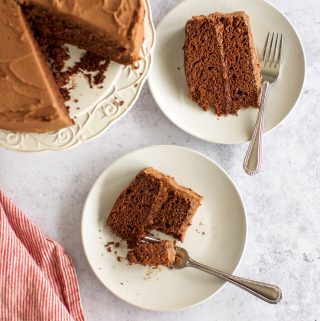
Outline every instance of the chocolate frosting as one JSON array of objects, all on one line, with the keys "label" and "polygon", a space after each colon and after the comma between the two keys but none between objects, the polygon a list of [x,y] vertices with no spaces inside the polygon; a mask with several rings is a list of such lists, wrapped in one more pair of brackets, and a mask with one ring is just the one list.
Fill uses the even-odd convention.
[{"label": "chocolate frosting", "polygon": [[20,7],[12,0],[0,0],[0,31],[2,43],[0,54],[0,128],[8,130],[26,132],[40,132],[56,130],[71,125],[72,121],[69,119],[68,114],[49,69],[42,57],[23,17]]},{"label": "chocolate frosting", "polygon": [[123,47],[130,49],[136,61],[139,57],[139,52],[144,36],[144,0],[19,0],[20,3],[38,5],[57,12],[69,15],[76,19],[78,19],[94,27],[100,32],[106,33],[108,37],[113,36],[116,41],[122,43]]}]

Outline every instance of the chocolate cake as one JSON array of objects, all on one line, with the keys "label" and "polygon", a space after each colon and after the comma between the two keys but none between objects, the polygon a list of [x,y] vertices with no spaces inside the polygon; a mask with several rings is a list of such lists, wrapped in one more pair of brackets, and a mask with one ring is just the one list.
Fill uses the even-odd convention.
[{"label": "chocolate cake", "polygon": [[[97,73],[93,75],[83,72],[90,84],[98,84],[102,82],[110,59],[123,64],[131,64],[139,58],[139,52],[144,36],[144,0],[77,0],[69,1],[47,0],[0,0],[0,33],[2,41],[2,50],[0,50],[0,128],[12,131],[23,132],[46,132],[56,130],[73,125],[63,101],[70,99],[67,89],[62,87],[66,82],[75,69],[64,73],[57,72],[62,65],[58,63],[58,67],[52,74],[46,60],[53,54],[61,64],[67,56],[60,50],[65,43],[74,44],[88,52],[79,64],[74,67],[82,70],[92,71],[97,67]],[[50,39],[51,44],[45,44],[46,39]]]},{"label": "chocolate cake", "polygon": [[214,13],[207,16],[198,16],[194,17],[187,22],[185,28],[184,63],[185,73],[191,99],[199,105],[202,109],[206,111],[213,107],[218,116],[232,114],[237,114],[238,110],[242,108],[253,107],[259,107],[259,95],[261,86],[260,65],[254,44],[249,22],[249,16],[244,12],[236,12],[228,14]]},{"label": "chocolate cake", "polygon": [[72,125],[72,121],[69,118],[67,110],[64,105],[64,100],[60,94],[50,70],[42,56],[37,44],[34,40],[30,30],[19,6],[14,1],[6,0],[0,0],[0,32],[2,43],[0,55],[0,128],[12,131],[39,132],[51,131]]},{"label": "chocolate cake", "polygon": [[144,265],[155,266],[164,265],[171,268],[175,260],[176,253],[175,248],[175,242],[166,240],[158,243],[140,243],[127,253],[127,260],[132,264],[139,264]]},{"label": "chocolate cake", "polygon": [[41,28],[42,32],[49,35],[49,36],[65,43],[71,44],[94,53],[103,57],[107,57],[121,64],[130,64],[139,59],[139,52],[144,36],[144,0],[78,0],[68,1],[46,0],[19,0],[25,15],[32,28],[35,27]]},{"label": "chocolate cake", "polygon": [[146,168],[137,174],[137,175],[127,188],[122,192],[116,201],[108,218],[107,223],[115,234],[127,240],[138,240],[142,238],[152,229],[156,229],[168,234],[172,235],[179,240],[183,241],[186,231],[191,224],[192,219],[196,211],[200,204],[202,197],[191,190],[177,184],[173,178],[165,175],[152,168]]}]

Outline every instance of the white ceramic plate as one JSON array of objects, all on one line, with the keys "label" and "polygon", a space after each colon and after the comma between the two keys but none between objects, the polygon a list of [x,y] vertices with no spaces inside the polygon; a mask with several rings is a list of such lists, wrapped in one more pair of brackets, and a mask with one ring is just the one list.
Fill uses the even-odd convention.
[{"label": "white ceramic plate", "polygon": [[161,21],[157,28],[157,43],[154,55],[154,63],[149,78],[149,84],[153,95],[157,103],[167,117],[180,128],[192,135],[210,142],[228,144],[248,141],[251,137],[257,115],[258,110],[253,108],[239,111],[239,116],[217,117],[213,111],[205,112],[188,98],[188,91],[183,68],[183,47],[185,35],[184,28],[186,21],[195,15],[206,15],[216,11],[224,13],[243,10],[249,14],[255,42],[259,54],[261,54],[264,42],[268,31],[282,32],[285,39],[283,61],[279,80],[272,87],[267,102],[265,125],[266,132],[274,128],[281,123],[293,108],[302,90],[305,74],[305,61],[303,49],[299,38],[293,27],[286,17],[275,8],[263,0],[250,1],[246,0],[186,0],[176,7]]},{"label": "white ceramic plate", "polygon": [[[206,300],[222,288],[224,282],[214,277],[194,269],[172,270],[163,267],[155,270],[150,268],[137,265],[130,266],[125,262],[118,262],[115,255],[107,251],[104,245],[108,242],[118,240],[105,225],[109,213],[120,192],[124,189],[141,169],[150,166],[176,178],[177,182],[194,190],[204,196],[203,203],[194,217],[192,225],[189,229],[183,246],[188,250],[192,258],[210,266],[214,266],[224,271],[232,273],[237,267],[244,249],[246,234],[246,216],[243,202],[232,180],[220,167],[207,157],[197,152],[181,147],[165,146],[152,146],[129,153],[115,162],[101,174],[93,186],[88,196],[84,207],[82,221],[82,239],[85,253],[92,269],[100,281],[113,293],[127,302],[145,309],[159,311],[171,311],[187,308]],[[124,247],[119,247],[118,254],[125,255]]]},{"label": "white ceramic plate", "polygon": [[[155,42],[155,33],[153,25],[150,6],[147,0],[145,0],[146,5],[145,26],[145,37],[140,54],[142,58],[133,68],[112,62],[106,72],[106,77],[101,89],[100,85],[90,88],[87,80],[80,74],[75,76],[71,81],[71,85],[76,84],[75,89],[71,90],[72,100],[65,104],[70,107],[70,115],[75,123],[73,126],[54,132],[42,134],[21,133],[17,133],[0,130],[0,146],[11,149],[20,151],[35,152],[47,150],[57,150],[69,148],[75,146],[80,143],[94,138],[103,132],[128,112],[137,99],[148,74],[151,65],[152,53]],[[71,65],[79,58],[81,51],[75,47],[71,47],[71,59],[68,63]],[[77,104],[73,100],[78,100]]]}]

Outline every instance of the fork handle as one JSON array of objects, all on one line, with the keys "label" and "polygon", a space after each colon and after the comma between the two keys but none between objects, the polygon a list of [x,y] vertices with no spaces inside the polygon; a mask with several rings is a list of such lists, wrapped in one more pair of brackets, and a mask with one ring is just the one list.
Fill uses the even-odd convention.
[{"label": "fork handle", "polygon": [[207,266],[197,262],[189,258],[188,263],[187,261],[187,266],[199,269],[220,278],[233,284],[243,289],[261,299],[269,303],[274,304],[279,303],[282,298],[282,292],[280,288],[274,285],[269,284],[255,281],[235,276],[232,275]]},{"label": "fork handle", "polygon": [[264,121],[265,107],[266,97],[271,83],[264,81],[262,86],[261,95],[260,107],[254,130],[251,139],[244,161],[243,167],[245,171],[248,175],[252,176],[256,174],[261,171],[262,157],[262,136],[264,125]]}]

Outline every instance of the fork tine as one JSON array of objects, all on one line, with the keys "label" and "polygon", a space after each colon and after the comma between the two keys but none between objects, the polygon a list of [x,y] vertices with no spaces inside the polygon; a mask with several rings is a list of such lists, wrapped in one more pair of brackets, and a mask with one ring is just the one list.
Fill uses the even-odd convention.
[{"label": "fork tine", "polygon": [[266,58],[264,62],[266,64],[268,64],[270,60],[271,51],[273,46],[274,33],[273,31],[272,35],[269,48],[268,51],[267,57]]},{"label": "fork tine", "polygon": [[276,64],[279,64],[281,60],[282,50],[283,41],[283,37],[282,34],[281,34],[278,53]]},{"label": "fork tine", "polygon": [[276,57],[276,53],[278,48],[277,49],[278,39],[278,32],[276,35],[275,45],[274,43],[273,53],[270,61],[269,67],[274,66],[275,68],[276,64],[275,57]]},{"label": "fork tine", "polygon": [[268,32],[264,45],[263,52],[263,62],[265,59],[266,49],[268,44],[270,32]]}]

